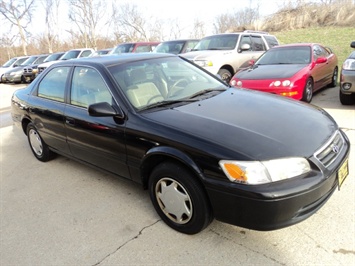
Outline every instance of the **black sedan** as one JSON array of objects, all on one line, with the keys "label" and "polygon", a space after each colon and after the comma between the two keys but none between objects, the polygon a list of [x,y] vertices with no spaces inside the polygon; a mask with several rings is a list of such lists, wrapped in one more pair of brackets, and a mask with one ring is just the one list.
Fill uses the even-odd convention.
[{"label": "black sedan", "polygon": [[169,226],[178,231],[189,234],[197,233],[207,227],[214,218],[227,223],[256,230],[272,230],[298,223],[315,213],[341,185],[348,174],[349,140],[333,119],[324,110],[301,102],[249,90],[231,88],[214,76],[179,56],[150,53],[100,57],[64,61],[51,66],[25,89],[16,91],[12,98],[12,116],[16,125],[20,126],[26,135],[34,155],[39,160],[45,162],[60,154],[141,184],[148,189],[153,205],[160,216]]}]

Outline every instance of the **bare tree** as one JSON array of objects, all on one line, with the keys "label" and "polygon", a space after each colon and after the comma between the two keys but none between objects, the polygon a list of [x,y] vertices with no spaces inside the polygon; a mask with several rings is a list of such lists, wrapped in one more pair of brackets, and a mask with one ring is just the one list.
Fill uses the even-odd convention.
[{"label": "bare tree", "polygon": [[193,28],[191,33],[190,34],[190,38],[192,38],[201,39],[201,38],[205,37],[206,33],[205,32],[205,26],[204,22],[199,20],[200,19],[195,19],[193,24]]},{"label": "bare tree", "polygon": [[126,3],[118,7],[114,5],[114,18],[113,20],[115,25],[115,29],[116,35],[120,35],[124,42],[139,41],[149,41],[149,36],[145,29],[146,24],[147,24],[142,15],[138,10],[137,5]]},{"label": "bare tree", "polygon": [[[97,50],[98,27],[105,24],[105,12],[107,12],[106,7],[103,1],[99,0],[68,0],[69,6],[69,18],[76,26],[76,28],[79,32],[79,36],[83,39],[84,47],[91,47]],[[69,31],[73,36],[78,33],[73,29]]]},{"label": "bare tree", "polygon": [[4,1],[6,0],[0,0],[0,14],[5,17],[6,20],[10,22],[12,26],[16,27],[18,31],[24,55],[27,55],[27,44],[26,29],[31,22],[32,17],[32,13],[35,9],[35,0],[24,0],[20,1],[12,0]]},{"label": "bare tree", "polygon": [[45,14],[45,32],[43,33],[43,37],[42,39],[44,40],[49,53],[53,53],[54,49],[55,51],[54,45],[58,38],[59,13],[60,0],[42,0],[42,4],[44,8]]}]

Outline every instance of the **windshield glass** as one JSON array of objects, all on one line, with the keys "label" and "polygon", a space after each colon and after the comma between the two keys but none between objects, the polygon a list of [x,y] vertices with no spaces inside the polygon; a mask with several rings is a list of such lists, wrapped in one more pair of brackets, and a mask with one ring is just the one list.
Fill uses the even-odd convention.
[{"label": "windshield glass", "polygon": [[132,105],[138,110],[146,109],[150,107],[163,106],[170,104],[195,101],[218,94],[228,88],[226,84],[195,66],[189,62],[179,57],[165,57],[133,62],[128,64],[113,66],[109,68],[109,70]]},{"label": "windshield glass", "polygon": [[210,50],[231,50],[235,49],[239,36],[238,34],[224,34],[220,35],[217,35],[206,37],[200,40],[198,44],[194,47],[193,51]]},{"label": "windshield glass", "polygon": [[70,51],[66,52],[63,56],[62,58],[61,56],[61,60],[67,60],[77,58],[80,52],[81,51]]},{"label": "windshield glass", "polygon": [[184,45],[184,41],[177,41],[175,42],[168,42],[159,44],[154,51],[155,52],[160,53],[164,53],[179,54],[181,51]]},{"label": "windshield glass", "polygon": [[27,66],[32,64],[36,61],[38,57],[29,57],[28,59],[23,62],[20,66]]},{"label": "windshield glass", "polygon": [[282,64],[309,64],[311,60],[311,48],[308,46],[300,46],[298,47],[294,46],[296,47],[278,48],[274,48],[269,50],[263,54],[255,64],[256,65],[261,65]]},{"label": "windshield glass", "polygon": [[3,68],[11,66],[17,59],[18,58],[13,58],[9,60],[1,67],[5,67]]},{"label": "windshield glass", "polygon": [[65,54],[62,53],[58,53],[60,54],[52,54],[47,57],[43,62],[48,62],[52,61],[57,60],[62,56]]},{"label": "windshield glass", "polygon": [[113,50],[112,54],[128,53],[132,52],[134,48],[134,44],[132,43],[128,43],[130,44],[123,44],[119,45]]}]

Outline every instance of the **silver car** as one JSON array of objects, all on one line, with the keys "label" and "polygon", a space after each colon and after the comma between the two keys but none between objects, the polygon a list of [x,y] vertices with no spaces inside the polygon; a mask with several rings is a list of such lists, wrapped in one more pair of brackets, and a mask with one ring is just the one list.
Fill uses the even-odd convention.
[{"label": "silver car", "polygon": [[[346,105],[350,105],[355,104],[355,52],[354,50],[344,62],[342,68],[340,82],[340,89],[339,96],[341,104]],[[355,41],[354,41],[349,45],[353,48],[355,48]]]}]

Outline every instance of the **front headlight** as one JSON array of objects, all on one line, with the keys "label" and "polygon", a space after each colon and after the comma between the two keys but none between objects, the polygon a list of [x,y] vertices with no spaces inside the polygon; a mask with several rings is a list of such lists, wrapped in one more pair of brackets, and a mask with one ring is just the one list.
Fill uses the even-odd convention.
[{"label": "front headlight", "polygon": [[194,61],[194,63],[201,67],[213,66],[213,65],[212,61],[206,60],[198,60]]},{"label": "front headlight", "polygon": [[308,162],[305,158],[291,157],[293,158],[286,158],[264,161],[243,161],[221,160],[219,164],[226,175],[230,181],[244,184],[255,185],[269,183],[287,179],[295,177],[308,172],[311,170],[310,166]]},{"label": "front headlight", "polygon": [[355,70],[355,59],[347,59],[343,64],[342,68],[345,70]]},{"label": "front headlight", "polygon": [[282,85],[283,87],[287,87],[291,86],[291,81],[289,80],[285,80],[281,81],[277,80],[277,81],[270,82],[272,83],[268,86],[273,87],[280,87]]}]

